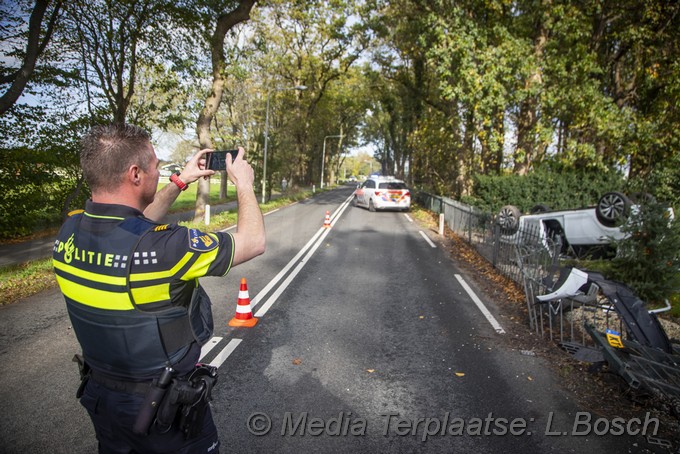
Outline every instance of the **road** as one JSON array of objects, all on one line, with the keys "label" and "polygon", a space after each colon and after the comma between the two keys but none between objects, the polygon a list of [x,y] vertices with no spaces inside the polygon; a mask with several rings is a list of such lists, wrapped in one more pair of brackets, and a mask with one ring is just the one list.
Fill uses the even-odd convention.
[{"label": "road", "polygon": [[[584,422],[587,416],[540,356],[527,356],[510,346],[499,309],[437,244],[435,233],[422,228],[405,213],[389,212],[374,213],[347,205],[351,189],[339,189],[267,214],[267,253],[235,268],[225,278],[207,278],[202,281],[212,300],[216,326],[214,339],[206,345],[203,360],[220,366],[220,381],[214,390],[212,406],[222,443],[221,452],[330,453],[334,452],[597,453],[639,452],[641,436],[595,435]],[[0,397],[4,414],[0,429],[0,452],[96,453],[96,441],[88,418],[74,397],[78,373],[70,358],[79,351],[60,294],[53,290],[0,309]],[[253,328],[232,328],[226,324],[234,314],[241,277],[246,277],[252,307],[260,322]],[[332,214],[332,228],[322,228],[326,210]]]}]

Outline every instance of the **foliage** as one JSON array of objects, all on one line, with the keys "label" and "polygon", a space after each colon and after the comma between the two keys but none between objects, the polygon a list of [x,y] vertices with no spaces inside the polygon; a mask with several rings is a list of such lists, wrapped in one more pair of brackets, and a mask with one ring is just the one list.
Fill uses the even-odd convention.
[{"label": "foliage", "polygon": [[473,196],[463,199],[468,203],[489,211],[496,212],[502,205],[515,205],[523,212],[528,212],[535,206],[539,204],[545,205],[552,209],[568,209],[581,208],[595,205],[602,194],[611,191],[623,191],[625,183],[621,175],[614,172],[580,171],[576,170],[556,172],[547,168],[522,176],[516,175],[492,176],[476,175]]},{"label": "foliage", "polygon": [[[86,120],[76,118],[63,125],[64,116],[47,112],[43,109],[14,106],[14,117],[0,117],[0,128],[5,131],[12,131],[12,135],[0,143],[0,152],[4,158],[0,162],[0,185],[6,189],[0,202],[0,238],[7,239],[30,234],[36,230],[53,226],[59,223],[64,212],[81,205],[88,193],[84,188],[76,193],[80,178],[78,151],[79,138],[87,126]],[[55,119],[45,123],[44,119]]]},{"label": "foliage", "polygon": [[671,218],[669,209],[661,203],[654,201],[647,201],[639,206],[639,210],[634,210],[620,229],[628,236],[617,241],[617,256],[612,260],[611,279],[626,283],[642,300],[651,303],[659,303],[668,298],[680,288],[680,222]]},{"label": "foliage", "polygon": [[[219,107],[206,126],[214,146],[245,146],[260,185],[264,166],[265,119],[268,115],[267,187],[275,187],[284,176],[291,184],[304,185],[319,181],[323,146],[327,179],[342,171],[347,148],[369,144],[384,173],[401,175],[412,184],[457,198],[474,197],[494,206],[506,202],[529,208],[539,202],[557,207],[590,205],[604,191],[616,188],[651,193],[675,207],[679,207],[680,83],[680,3],[661,0],[551,2],[492,0],[404,0],[258,1],[248,21],[225,31],[217,25],[246,0],[78,0],[50,3],[41,26],[40,42],[49,42],[41,51],[21,99],[3,117],[3,144],[10,161],[29,156],[40,166],[22,170],[21,180],[12,179],[22,162],[6,162],[0,179],[12,188],[3,206],[3,228],[15,228],[11,236],[33,229],[37,218],[54,219],[80,186],[77,168],[76,119],[83,125],[112,120],[133,122],[159,133],[171,132],[189,143],[198,143],[190,129],[207,103]],[[30,46],[28,19],[36,3],[22,0],[2,6],[6,25],[0,31],[0,91],[7,91]],[[507,173],[531,177],[523,189],[511,178],[501,183],[496,177]],[[49,36],[47,19],[59,4],[61,13]],[[342,140],[325,142],[325,136],[342,133]],[[306,91],[289,90],[303,84]],[[18,181],[27,186],[15,190]]]}]

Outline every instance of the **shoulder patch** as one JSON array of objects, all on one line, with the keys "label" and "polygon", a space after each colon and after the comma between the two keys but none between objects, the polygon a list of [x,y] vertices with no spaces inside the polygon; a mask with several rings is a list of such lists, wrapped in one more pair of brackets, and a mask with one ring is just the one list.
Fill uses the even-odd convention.
[{"label": "shoulder patch", "polygon": [[168,224],[163,224],[155,227],[153,230],[157,232],[161,231],[170,230],[171,228],[172,227]]},{"label": "shoulder patch", "polygon": [[195,250],[201,252],[206,252],[214,249],[218,247],[218,241],[207,233],[201,231],[196,229],[188,229],[189,235],[189,245],[190,249]]},{"label": "shoulder patch", "polygon": [[75,209],[77,210],[73,210],[68,213],[67,216],[71,217],[72,216],[83,213],[84,211],[84,209]]}]

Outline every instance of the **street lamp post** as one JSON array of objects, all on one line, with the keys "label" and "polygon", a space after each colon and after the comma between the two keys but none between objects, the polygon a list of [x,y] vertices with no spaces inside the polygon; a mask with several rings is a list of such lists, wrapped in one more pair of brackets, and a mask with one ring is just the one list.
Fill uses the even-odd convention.
[{"label": "street lamp post", "polygon": [[265,129],[265,139],[264,143],[263,164],[262,196],[261,204],[266,202],[266,184],[267,162],[268,139],[269,119],[270,96],[272,91],[297,90],[305,90],[308,88],[303,85],[299,85],[299,86],[268,89],[267,94],[266,112]]},{"label": "street lamp post", "polygon": [[321,169],[321,175],[320,188],[323,188],[324,173],[325,155],[325,147],[326,139],[331,138],[341,138],[344,136],[341,134],[339,135],[333,135],[325,136],[324,138],[323,145]]}]

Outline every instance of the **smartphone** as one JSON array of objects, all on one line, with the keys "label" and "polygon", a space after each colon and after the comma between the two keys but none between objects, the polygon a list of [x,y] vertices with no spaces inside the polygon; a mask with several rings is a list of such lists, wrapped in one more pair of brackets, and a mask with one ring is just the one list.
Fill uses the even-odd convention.
[{"label": "smartphone", "polygon": [[219,171],[226,170],[226,160],[228,155],[232,162],[237,157],[238,153],[238,148],[233,150],[218,150],[211,152],[206,153],[206,169]]}]

